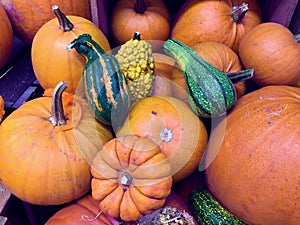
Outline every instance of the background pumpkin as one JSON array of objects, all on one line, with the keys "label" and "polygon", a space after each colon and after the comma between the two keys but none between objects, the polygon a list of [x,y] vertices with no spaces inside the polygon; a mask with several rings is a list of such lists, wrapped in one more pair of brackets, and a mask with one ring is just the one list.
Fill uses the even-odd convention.
[{"label": "background pumpkin", "polygon": [[[205,42],[201,43],[198,43],[192,46],[191,48],[206,61],[210,63],[217,68],[225,73],[229,72],[233,72],[242,71],[243,67],[238,55],[230,48],[224,44],[215,42]],[[188,97],[186,91],[185,81],[181,70],[176,66],[173,71],[172,77],[172,81],[179,85],[182,89],[174,88],[173,91],[173,96],[184,101],[184,102],[188,103]],[[235,87],[237,92],[237,98],[239,98],[245,93],[246,89],[246,81],[235,83]]]},{"label": "background pumpkin", "polygon": [[170,30],[170,14],[165,4],[162,0],[119,0],[114,7],[111,16],[111,22],[110,27],[113,39],[114,39],[117,45],[123,44],[124,43],[132,38],[132,34],[137,31],[141,33],[141,39],[146,40],[165,40],[168,38]]},{"label": "background pumpkin", "polygon": [[300,88],[285,86],[266,86],[248,94],[239,99],[233,109],[212,133],[210,137],[219,140],[223,140],[220,147],[209,146],[207,159],[217,152],[216,156],[205,172],[206,176],[207,186],[211,192],[225,208],[247,223],[255,225],[261,224],[268,225],[280,224],[293,225],[300,221],[300,194],[299,190],[300,176],[300,153],[299,149],[300,127]]},{"label": "background pumpkin", "polygon": [[1,32],[0,45],[0,69],[4,66],[8,59],[12,50],[13,44],[13,36],[14,36],[12,27],[9,19],[2,5],[0,3],[0,28]]},{"label": "background pumpkin", "polygon": [[259,25],[252,30],[242,39],[239,51],[239,55],[243,63],[246,68],[254,68],[255,74],[254,72],[253,80],[258,84],[262,86],[271,85],[295,85],[300,78],[300,45],[294,37],[294,36],[289,29],[278,23],[268,22]]},{"label": "background pumpkin", "polygon": [[172,97],[162,96],[151,96],[138,101],[132,107],[123,125],[120,130],[116,132],[118,136],[129,134],[134,134],[149,138],[155,141],[160,147],[163,153],[167,156],[172,168],[173,182],[177,182],[183,179],[192,173],[198,166],[207,143],[208,137],[207,131],[205,125],[191,109],[189,106],[180,100]]},{"label": "background pumpkin", "polygon": [[[61,111],[59,96],[54,98],[58,101],[54,105],[49,94],[53,90],[47,90],[44,97],[39,97],[25,103],[9,115],[2,123],[0,127],[0,146],[1,150],[0,159],[0,175],[1,183],[13,194],[24,201],[34,204],[43,205],[53,205],[65,203],[80,197],[89,191],[91,178],[90,169],[90,163],[103,144],[112,138],[112,133],[108,128],[95,121],[94,117],[90,112],[87,103],[82,99],[78,98],[74,101],[75,96],[66,93],[62,97],[64,112]],[[65,86],[60,84],[60,88]]]},{"label": "background pumpkin", "polygon": [[99,205],[101,210],[111,216],[130,222],[134,222],[146,214],[163,206],[167,198],[171,192],[172,181],[170,164],[157,144],[148,138],[130,135],[113,139],[105,144],[102,149],[95,157],[92,163],[91,170],[93,178],[91,185],[93,198],[100,202]]},{"label": "background pumpkin", "polygon": [[[36,34],[32,43],[31,55],[32,63],[35,75],[41,86],[45,89],[50,88],[54,88],[59,81],[64,80],[68,85],[67,91],[71,93],[75,93],[77,87],[86,64],[86,59],[74,49],[66,50],[67,45],[81,34],[86,33],[90,34],[95,41],[106,51],[110,50],[110,46],[108,40],[99,28],[95,26],[92,22],[82,17],[74,16],[65,16],[57,6],[52,9],[57,17],[49,21],[40,28]],[[71,22],[67,22],[68,19]]]},{"label": "background pumpkin", "polygon": [[90,0],[57,0],[53,1],[45,0],[34,0],[30,1],[16,0],[0,0],[5,9],[11,21],[15,31],[16,35],[27,44],[31,44],[34,37],[39,28],[44,24],[55,17],[51,11],[51,7],[57,4],[66,15],[71,15],[83,17],[87,19],[91,20]]},{"label": "background pumpkin", "polygon": [[[236,52],[238,52],[239,43],[242,37],[252,28],[261,23],[261,12],[256,0],[249,0],[245,1],[235,0],[210,1],[204,0],[188,0],[180,8],[173,22],[171,30],[171,37],[179,40],[189,46],[191,46],[199,42],[220,42],[230,47]],[[235,16],[237,16],[237,21],[236,23],[230,14],[234,11],[233,7],[242,6],[243,3],[249,4],[248,5],[249,10],[239,16],[238,15],[239,11],[235,12]]]},{"label": "background pumpkin", "polygon": [[1,122],[5,113],[5,109],[3,108],[5,108],[4,103],[4,101],[1,95],[0,96],[0,122]]}]

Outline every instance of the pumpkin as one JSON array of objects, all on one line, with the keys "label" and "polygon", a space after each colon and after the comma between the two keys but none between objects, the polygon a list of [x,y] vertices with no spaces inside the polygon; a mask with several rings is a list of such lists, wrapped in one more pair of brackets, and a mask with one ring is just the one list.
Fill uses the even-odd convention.
[{"label": "pumpkin", "polygon": [[53,88],[60,80],[64,80],[68,85],[67,91],[71,93],[75,93],[77,87],[85,67],[85,58],[74,50],[66,50],[66,47],[70,42],[81,34],[85,33],[89,33],[98,44],[106,51],[110,50],[110,46],[105,36],[99,28],[95,26],[92,22],[84,18],[76,16],[65,16],[57,6],[53,6],[53,13],[58,17],[49,21],[40,28],[33,39],[31,53],[32,64],[35,75],[40,84],[44,89]]},{"label": "pumpkin", "polygon": [[13,44],[13,36],[14,36],[12,27],[9,19],[2,5],[0,3],[0,28],[1,32],[0,47],[0,69],[5,65],[8,60],[9,57],[12,50]]},{"label": "pumpkin", "polygon": [[5,113],[5,107],[3,98],[0,94],[0,122],[1,122]]},{"label": "pumpkin", "polygon": [[[206,61],[210,63],[216,67],[220,70],[226,73],[235,72],[241,71],[243,69],[243,65],[240,60],[237,54],[230,48],[224,44],[215,42],[205,42],[201,43],[198,43],[192,46],[191,48]],[[178,89],[173,89],[173,96],[186,102],[188,102],[188,97],[186,91],[186,87],[184,77],[181,70],[177,67],[173,70],[172,77],[172,81],[179,85],[184,91],[178,91]],[[239,98],[245,93],[246,89],[246,81],[241,81],[243,82],[238,82],[234,84],[237,94],[237,98]]]},{"label": "pumpkin", "polygon": [[210,163],[205,171],[207,186],[214,197],[227,209],[246,223],[256,225],[260,224],[269,225],[279,224],[292,225],[299,223],[300,219],[300,194],[299,190],[300,178],[300,150],[299,146],[300,130],[300,88],[281,85],[273,86],[269,85],[249,93],[240,98],[233,109],[211,134],[210,139],[221,142],[220,146],[208,146],[206,161]]},{"label": "pumpkin", "polygon": [[136,221],[144,215],[163,206],[167,198],[171,192],[172,181],[170,164],[158,145],[149,138],[132,135],[128,135],[112,139],[104,145],[102,149],[95,157],[91,166],[91,171],[93,178],[91,184],[93,198],[100,202],[99,206],[102,211],[115,218],[120,218],[125,221]]},{"label": "pumpkin", "polygon": [[[146,40],[158,40],[163,41],[167,39],[169,35],[170,29],[170,14],[165,4],[162,0],[119,0],[114,7],[111,16],[111,20],[110,27],[113,39],[117,45],[121,45],[132,38],[132,34],[137,31],[141,33],[141,39]],[[156,44],[157,43],[153,43],[155,46],[152,47],[156,48]]]},{"label": "pumpkin", "polygon": [[175,183],[182,180],[194,171],[197,167],[201,159],[208,140],[208,136],[206,128],[202,120],[200,120],[187,104],[175,98],[166,96],[151,96],[138,101],[132,106],[126,119],[123,125],[119,130],[115,131],[116,135],[120,136],[128,134],[132,134],[139,135],[143,137],[147,137],[155,141],[160,147],[163,153],[167,156],[172,168],[173,182]]},{"label": "pumpkin", "polygon": [[90,183],[91,179],[90,168],[90,163],[103,144],[112,138],[112,133],[110,129],[95,121],[94,117],[89,110],[86,101],[73,95],[66,93],[62,95],[62,91],[66,88],[66,84],[62,82],[57,85],[53,92],[50,89],[45,91],[45,96],[36,98],[25,103],[9,115],[2,123],[0,127],[0,162],[1,166],[0,171],[0,179],[2,184],[14,195],[26,202],[39,205],[57,205],[69,202],[82,196],[90,190]]},{"label": "pumpkin", "polygon": [[0,0],[5,9],[10,19],[14,29],[16,35],[23,41],[28,44],[31,44],[34,37],[39,28],[47,22],[55,17],[51,10],[52,5],[59,5],[62,11],[69,15],[79,16],[87,19],[91,21],[91,9],[90,0],[57,0],[53,1],[45,0],[34,0],[29,2],[21,0]]},{"label": "pumpkin", "polygon": [[237,52],[241,38],[255,26],[261,23],[261,14],[259,6],[256,0],[239,1],[235,0],[210,1],[204,0],[187,0],[181,7],[176,15],[172,25],[170,36],[181,41],[187,45],[192,46],[199,42],[219,42],[228,46]]},{"label": "pumpkin", "polygon": [[294,36],[288,28],[280,24],[272,22],[267,22],[259,25],[253,29],[242,39],[239,51],[239,55],[243,63],[246,68],[253,67],[255,72],[253,78],[253,79],[259,86],[274,85],[295,85],[300,78],[300,57],[299,59],[300,51],[300,44],[296,41],[300,40],[299,36]]}]

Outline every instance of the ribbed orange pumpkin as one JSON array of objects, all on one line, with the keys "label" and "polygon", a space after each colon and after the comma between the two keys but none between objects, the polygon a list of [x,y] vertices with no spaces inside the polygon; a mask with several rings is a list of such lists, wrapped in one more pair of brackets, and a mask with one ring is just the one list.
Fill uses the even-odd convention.
[{"label": "ribbed orange pumpkin", "polygon": [[55,17],[51,11],[52,5],[56,5],[60,6],[61,10],[67,14],[65,15],[71,15],[83,17],[87,19],[91,20],[90,0],[33,0],[29,1],[19,0],[0,0],[10,18],[16,34],[19,38],[28,44],[31,44],[34,37],[39,28],[44,24]]},{"label": "ribbed orange pumpkin", "polygon": [[2,5],[0,3],[0,28],[1,32],[0,45],[0,69],[4,66],[8,59],[11,53],[13,45],[13,36],[14,36],[12,27],[9,19]]},{"label": "ribbed orange pumpkin", "polygon": [[[192,49],[205,60],[210,63],[216,67],[220,70],[226,73],[229,72],[235,72],[243,70],[243,66],[237,54],[230,48],[224,44],[215,42],[204,42],[202,43],[198,43],[192,46]],[[177,88],[173,88],[173,96],[184,101],[188,103],[188,97],[186,92],[185,81],[181,70],[177,66],[173,72],[172,77],[172,81],[180,86],[183,89],[181,90]],[[246,89],[246,81],[235,83],[235,87],[237,92],[237,98],[239,98],[245,93]]]},{"label": "ribbed orange pumpkin", "polygon": [[217,152],[216,157],[206,170],[207,185],[212,194],[216,197],[223,206],[245,222],[255,225],[272,225],[276,224],[293,225],[298,224],[300,220],[300,193],[299,189],[300,181],[300,147],[299,143],[300,135],[300,88],[285,86],[266,86],[241,97],[225,120],[212,133],[210,137],[222,142],[220,148],[208,148],[208,157]]},{"label": "ribbed orange pumpkin", "polygon": [[5,113],[5,111],[4,106],[5,108],[4,104],[4,100],[2,96],[0,94],[0,122],[1,122],[3,117]]},{"label": "ribbed orange pumpkin", "polygon": [[[191,46],[199,42],[219,42],[225,44],[231,48],[236,52],[238,52],[239,43],[242,37],[250,30],[257,25],[261,23],[261,13],[256,0],[247,0],[243,1],[239,0],[223,0],[219,1],[195,0],[188,0],[182,5],[173,22],[171,32],[171,37],[177,39],[190,46]],[[240,7],[240,9],[233,8],[235,7]],[[244,5],[248,3],[248,6]]]},{"label": "ribbed orange pumpkin", "polygon": [[[253,29],[242,39],[239,51],[239,55],[243,63],[246,68],[253,68],[255,72],[253,78],[256,83],[262,86],[271,85],[295,85],[300,79],[300,44],[289,29],[280,24],[272,22],[267,22],[259,25]],[[298,35],[298,41],[300,41],[300,37]]]},{"label": "ribbed orange pumpkin", "polygon": [[170,16],[169,12],[167,8],[162,0],[119,0],[116,4],[111,15],[111,25],[110,25],[113,38],[118,45],[122,44],[131,39],[133,33],[137,31],[141,33],[141,38],[144,40],[165,40],[168,38],[170,30]]},{"label": "ribbed orange pumpkin", "polygon": [[86,33],[90,34],[95,41],[106,51],[110,50],[110,45],[103,32],[90,21],[82,17],[74,16],[65,16],[58,7],[54,6],[53,11],[57,17],[49,21],[40,28],[36,34],[32,43],[31,55],[32,63],[35,75],[40,84],[44,89],[53,88],[59,81],[64,80],[68,85],[67,92],[74,93],[81,79],[86,62],[85,58],[74,49],[69,50],[65,49],[67,45],[81,34]]},{"label": "ribbed orange pumpkin", "polygon": [[65,83],[59,83],[58,87],[53,93],[53,97],[50,97],[52,90],[46,90],[45,96],[34,99],[25,103],[13,112],[1,123],[0,130],[0,179],[2,184],[13,194],[24,201],[34,204],[43,205],[51,205],[62,204],[78,198],[87,193],[90,189],[91,174],[90,173],[90,164],[93,158],[99,150],[108,140],[112,139],[112,133],[108,128],[95,121],[94,115],[90,113],[88,103],[83,99],[67,93],[61,94],[65,87]]}]

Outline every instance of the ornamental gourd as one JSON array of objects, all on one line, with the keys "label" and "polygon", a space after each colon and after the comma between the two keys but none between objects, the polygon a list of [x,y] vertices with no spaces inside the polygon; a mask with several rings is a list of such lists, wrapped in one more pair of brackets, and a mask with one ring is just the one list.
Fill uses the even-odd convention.
[{"label": "ornamental gourd", "polygon": [[13,45],[13,39],[14,35],[12,26],[7,14],[4,9],[2,5],[0,3],[0,28],[1,32],[0,45],[0,70],[6,63],[11,53]]},{"label": "ornamental gourd", "polygon": [[112,139],[112,133],[109,128],[97,122],[91,114],[85,100],[76,96],[67,93],[61,94],[66,87],[65,82],[60,82],[53,91],[51,89],[47,89],[44,96],[28,101],[10,114],[2,123],[0,127],[0,162],[1,166],[0,171],[0,179],[2,184],[14,195],[22,200],[32,204],[43,205],[56,205],[66,203],[78,198],[87,193],[91,189],[90,184],[91,180],[90,167],[93,158],[99,150],[108,140]]},{"label": "ornamental gourd", "polygon": [[99,206],[101,210],[109,215],[123,220],[129,222],[134,222],[146,214],[162,207],[170,193],[172,184],[171,167],[166,157],[161,151],[160,147],[154,142],[148,138],[132,135],[128,135],[113,139],[105,144],[102,149],[95,157],[92,163],[91,170],[93,178],[91,183],[92,191],[92,195],[95,200],[99,201]]},{"label": "ornamental gourd", "polygon": [[[281,85],[273,86],[269,85],[249,93],[240,98],[233,109],[211,134],[210,138],[222,140],[216,150],[212,145],[208,147],[205,160],[211,163],[205,171],[208,190],[226,209],[246,223],[270,225],[278,224],[293,225],[300,221],[300,194],[299,190],[300,176],[300,150],[299,146],[300,130],[300,88]],[[216,158],[211,158],[216,152]]]},{"label": "ornamental gourd", "polygon": [[45,89],[50,88],[54,88],[59,81],[64,80],[68,85],[67,91],[71,93],[75,93],[82,76],[82,72],[85,67],[85,58],[79,54],[74,50],[66,50],[67,45],[74,39],[84,33],[89,33],[98,44],[106,51],[110,50],[110,46],[108,41],[100,29],[97,27],[90,21],[82,17],[74,16],[65,16],[57,6],[52,7],[53,12],[57,18],[50,20],[39,29],[34,38],[32,43],[31,56],[34,73],[41,86]]},{"label": "ornamental gourd", "polygon": [[187,0],[179,10],[174,20],[172,25],[170,37],[180,41],[191,47],[193,45],[200,42],[220,42],[230,47],[236,52],[238,52],[239,43],[242,37],[255,26],[261,23],[261,14],[259,6],[256,0],[239,1],[235,0],[210,1],[200,0]]},{"label": "ornamental gourd", "polygon": [[300,79],[300,39],[299,35],[294,36],[288,28],[278,23],[271,22],[267,22],[259,25],[252,30],[241,40],[241,44],[239,50],[239,55],[243,63],[246,68],[254,68],[255,72],[253,78],[256,83],[261,86],[272,85],[295,85]]},{"label": "ornamental gourd", "polygon": [[23,41],[28,44],[32,44],[32,41],[37,31],[46,23],[51,19],[55,18],[51,10],[52,5],[59,5],[62,11],[66,13],[66,15],[72,15],[82,17],[91,20],[91,9],[90,0],[50,0],[33,0],[29,1],[19,0],[0,0],[5,9],[9,17],[14,28],[15,34]]}]

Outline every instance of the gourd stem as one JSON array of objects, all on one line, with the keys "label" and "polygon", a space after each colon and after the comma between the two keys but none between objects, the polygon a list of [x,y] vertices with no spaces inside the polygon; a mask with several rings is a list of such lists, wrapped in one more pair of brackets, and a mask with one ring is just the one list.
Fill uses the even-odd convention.
[{"label": "gourd stem", "polygon": [[166,143],[172,140],[173,138],[173,134],[172,130],[171,130],[167,128],[163,128],[160,132],[160,139]]},{"label": "gourd stem", "polygon": [[298,35],[294,35],[294,37],[298,44],[300,44],[300,34],[296,34]]},{"label": "gourd stem", "polygon": [[241,4],[243,5],[237,6],[233,6],[232,10],[230,14],[230,15],[235,23],[236,22],[237,22],[243,18],[245,14],[249,9],[248,4],[246,3]]},{"label": "gourd stem", "polygon": [[62,97],[63,91],[67,88],[67,84],[66,83],[62,81],[54,88],[52,96],[51,108],[51,112],[52,114],[50,118],[49,119],[51,123],[55,126],[58,126],[66,124],[66,120],[62,103]]},{"label": "gourd stem", "polygon": [[68,31],[72,30],[74,26],[71,22],[62,12],[59,8],[59,7],[55,5],[53,6],[52,7],[52,11],[57,18],[59,22],[59,26],[61,30],[65,32]]},{"label": "gourd stem", "polygon": [[236,72],[229,72],[225,73],[231,81],[233,83],[235,83],[247,80],[252,78],[254,73],[254,69],[248,69],[244,70]]},{"label": "gourd stem", "polygon": [[146,10],[146,5],[144,0],[136,0],[135,4],[134,5],[134,11],[137,13],[143,14]]},{"label": "gourd stem", "polygon": [[128,186],[130,186],[133,180],[133,177],[127,172],[125,172],[121,174],[120,179],[120,184]]},{"label": "gourd stem", "polygon": [[133,40],[137,40],[140,41],[141,40],[140,37],[140,32],[134,32],[133,39]]}]

